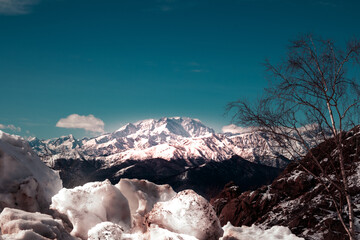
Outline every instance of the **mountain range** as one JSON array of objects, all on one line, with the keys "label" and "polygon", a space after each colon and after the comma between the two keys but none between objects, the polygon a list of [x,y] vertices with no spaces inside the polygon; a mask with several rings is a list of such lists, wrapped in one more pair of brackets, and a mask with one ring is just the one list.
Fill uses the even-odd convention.
[{"label": "mountain range", "polygon": [[[35,138],[28,139],[30,145],[45,163],[53,169],[58,171],[65,187],[69,188],[81,185],[93,181],[102,181],[108,178],[113,184],[124,178],[146,179],[157,184],[169,184],[177,191],[190,188],[208,199],[216,194],[230,181],[241,186],[242,191],[259,187],[264,184],[269,184],[291,160],[290,156],[275,144],[268,135],[253,128],[244,129],[239,133],[216,133],[213,129],[206,126],[199,120],[185,117],[170,117],[172,118],[150,119],[126,124],[114,132],[105,134],[92,138],[76,139],[72,135],[46,140],[42,140]],[[317,130],[311,126],[309,131]]]},{"label": "mountain range", "polygon": [[200,120],[183,117],[169,117],[171,118],[151,119],[126,124],[114,132],[105,134],[92,138],[76,139],[72,135],[46,140],[41,140],[35,137],[28,139],[30,145],[43,161],[50,165],[54,165],[54,161],[61,159],[74,159],[93,160],[100,161],[109,166],[118,165],[127,160],[144,160],[158,158],[167,160],[182,159],[187,160],[191,166],[191,160],[201,159],[208,161],[223,161],[237,155],[251,162],[274,167],[281,168],[285,167],[289,162],[290,158],[289,154],[276,147],[269,137],[264,133],[252,130],[246,131],[237,134],[227,133],[217,133],[211,128],[204,125]]}]

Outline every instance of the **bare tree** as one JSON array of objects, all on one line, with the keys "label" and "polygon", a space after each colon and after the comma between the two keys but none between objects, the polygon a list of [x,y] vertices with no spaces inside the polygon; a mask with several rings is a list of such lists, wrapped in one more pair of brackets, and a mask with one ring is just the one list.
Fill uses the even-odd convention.
[{"label": "bare tree", "polygon": [[[257,126],[259,130],[268,133],[279,146],[290,154],[293,158],[298,159],[304,156],[304,148],[310,156],[313,164],[320,171],[316,172],[302,164],[303,169],[319,181],[328,192],[336,209],[337,215],[341,223],[351,240],[355,238],[353,205],[351,196],[349,192],[349,187],[343,150],[344,137],[343,132],[350,129],[353,125],[359,124],[360,86],[355,80],[356,68],[347,68],[357,65],[360,61],[360,42],[356,40],[349,41],[344,50],[337,48],[332,41],[316,38],[311,35],[305,35],[292,42],[285,60],[280,64],[275,66],[266,61],[265,65],[270,78],[270,87],[266,88],[264,95],[259,101],[254,104],[249,103],[245,100],[241,100],[228,104],[227,112],[235,111],[233,121],[238,124],[245,126]],[[311,149],[319,140],[324,141],[331,138],[335,143],[336,149],[334,159],[335,177],[326,171],[320,163],[320,159],[315,156]],[[317,129],[311,133],[310,129],[314,129],[314,125]],[[343,199],[346,202],[344,207]]]}]

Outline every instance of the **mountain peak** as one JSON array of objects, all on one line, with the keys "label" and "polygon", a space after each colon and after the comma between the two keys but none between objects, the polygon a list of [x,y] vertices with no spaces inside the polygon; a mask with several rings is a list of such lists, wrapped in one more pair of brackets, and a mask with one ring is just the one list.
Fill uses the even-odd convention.
[{"label": "mountain peak", "polygon": [[165,117],[158,119],[149,119],[143,120],[133,123],[129,123],[120,128],[113,133],[120,137],[132,136],[136,135],[141,136],[170,135],[174,137],[178,136],[185,137],[198,137],[207,135],[215,133],[214,130],[206,126],[199,120],[186,117]]}]

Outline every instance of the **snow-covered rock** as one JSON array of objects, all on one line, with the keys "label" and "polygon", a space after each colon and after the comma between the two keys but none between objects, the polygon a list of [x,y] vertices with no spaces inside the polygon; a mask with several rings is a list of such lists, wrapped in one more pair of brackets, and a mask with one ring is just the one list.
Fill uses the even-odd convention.
[{"label": "snow-covered rock", "polygon": [[219,240],[229,240],[233,239],[240,240],[256,240],[260,239],[273,240],[304,240],[304,238],[300,238],[291,233],[289,228],[281,226],[274,226],[269,229],[265,230],[258,226],[254,225],[250,227],[245,226],[239,227],[233,227],[229,221],[223,228],[224,232],[223,237]]},{"label": "snow-covered rock", "polygon": [[179,233],[185,233],[191,236],[193,236],[201,240],[218,240],[222,235],[223,231],[221,228],[220,223],[213,208],[208,202],[208,201],[191,190],[185,190],[180,192],[170,200],[166,202],[158,202],[151,211],[147,214],[146,219],[147,225],[155,224],[172,232]]},{"label": "snow-covered rock", "polygon": [[166,184],[164,185],[157,185],[153,183],[146,180],[128,179],[121,179],[119,183],[116,185],[127,199],[129,203],[130,209],[131,214],[133,222],[133,227],[136,226],[142,227],[145,214],[149,212],[153,207],[155,203],[167,201],[176,195],[176,194],[170,186]]},{"label": "snow-covered rock", "polygon": [[18,136],[10,135],[0,131],[0,212],[3,208],[8,207],[22,209],[28,211],[37,211],[49,209],[48,208],[51,202],[51,197],[57,193],[62,187],[62,182],[58,174],[45,165],[33,151],[27,142],[22,138]]},{"label": "snow-covered rock", "polygon": [[102,182],[93,182],[71,189],[64,188],[56,195],[52,198],[51,208],[56,210],[61,213],[67,215],[73,226],[72,235],[86,239],[88,235],[89,230],[101,222],[112,222],[118,224],[125,229],[129,229],[131,221],[130,211],[127,199],[123,195],[120,190],[111,184],[109,180]]},{"label": "snow-covered rock", "polygon": [[27,212],[17,209],[5,208],[0,215],[0,228],[4,239],[46,239],[69,240],[74,239],[67,233],[62,224],[61,220],[56,220],[52,217],[48,215],[39,213],[31,213]]}]

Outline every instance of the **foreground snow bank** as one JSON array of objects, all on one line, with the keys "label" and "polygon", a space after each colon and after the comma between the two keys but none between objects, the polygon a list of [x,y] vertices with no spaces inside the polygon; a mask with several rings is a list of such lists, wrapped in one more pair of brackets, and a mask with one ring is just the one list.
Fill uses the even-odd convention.
[{"label": "foreground snow bank", "polygon": [[46,166],[31,149],[27,142],[22,138],[18,136],[10,135],[0,131],[0,213],[3,208],[8,207],[21,209],[32,212],[46,210],[49,206],[51,202],[51,197],[57,193],[62,187],[62,182],[60,179],[58,174]]},{"label": "foreground snow bank", "polygon": [[282,226],[273,226],[272,228],[264,230],[258,226],[253,225],[250,227],[245,226],[239,227],[235,227],[228,221],[227,225],[223,226],[224,234],[220,240],[231,240],[235,239],[240,240],[256,240],[260,239],[273,240],[303,240],[303,238],[299,238],[290,232],[289,228]]},{"label": "foreground snow bank", "polygon": [[249,240],[258,239],[281,240],[300,240],[287,228],[278,226],[265,230],[255,226],[251,227],[234,227],[229,223],[222,228],[214,210],[207,200],[197,194],[192,190],[185,190],[176,194],[169,185],[157,185],[146,180],[128,179],[122,179],[116,186],[112,185],[109,181],[88,183],[73,189],[63,189],[53,197],[51,208],[67,216],[73,225],[71,235],[86,240],[170,240],[217,240],[244,239]]},{"label": "foreground snow bank", "polygon": [[2,237],[5,239],[29,239],[33,240],[38,239],[48,239],[69,240],[74,239],[66,231],[63,226],[61,220],[55,220],[50,216],[45,214],[37,213],[31,213],[16,209],[5,208],[0,215],[0,229],[4,235]]}]

